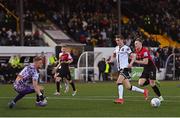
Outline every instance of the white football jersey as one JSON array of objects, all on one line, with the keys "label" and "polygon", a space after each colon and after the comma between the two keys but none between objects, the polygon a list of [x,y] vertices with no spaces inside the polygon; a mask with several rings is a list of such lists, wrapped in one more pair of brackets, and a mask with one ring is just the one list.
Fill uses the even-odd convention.
[{"label": "white football jersey", "polygon": [[131,51],[130,47],[129,47],[125,45],[121,47],[117,46],[115,48],[114,53],[116,54],[117,66],[118,70],[123,69],[128,67],[129,61],[128,63],[129,54],[133,51]]}]

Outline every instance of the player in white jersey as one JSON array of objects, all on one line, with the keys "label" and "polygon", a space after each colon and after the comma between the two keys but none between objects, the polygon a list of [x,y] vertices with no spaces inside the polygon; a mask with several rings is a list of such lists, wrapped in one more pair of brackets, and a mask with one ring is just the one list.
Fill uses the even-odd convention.
[{"label": "player in white jersey", "polygon": [[[123,104],[124,103],[123,94],[123,84],[128,90],[133,91],[134,91],[144,94],[145,99],[147,99],[148,95],[148,91],[149,90],[145,89],[144,90],[139,88],[135,86],[132,86],[129,81],[130,77],[129,73],[129,69],[131,68],[133,63],[135,60],[135,55],[131,54],[132,51],[131,51],[130,47],[129,47],[124,44],[124,40],[123,36],[118,36],[120,35],[116,36],[116,41],[117,45],[114,50],[113,55],[110,61],[111,63],[116,57],[118,72],[119,70],[119,76],[116,83],[117,83],[118,89],[119,98],[115,99],[115,101],[114,102],[119,104]],[[130,63],[128,62],[129,60],[129,56],[131,55],[133,59],[132,58]]]}]

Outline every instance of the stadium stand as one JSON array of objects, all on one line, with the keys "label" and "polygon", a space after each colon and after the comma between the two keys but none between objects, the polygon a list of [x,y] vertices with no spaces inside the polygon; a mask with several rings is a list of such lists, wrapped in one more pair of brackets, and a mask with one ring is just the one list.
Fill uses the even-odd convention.
[{"label": "stadium stand", "polygon": [[[86,2],[82,2],[82,0],[77,1],[69,0],[65,2],[61,0],[48,1],[40,1],[40,0],[29,2],[26,0],[24,1],[25,21],[25,28],[29,29],[31,27],[31,23],[35,21],[41,21],[46,22],[44,21],[50,20],[56,24],[63,32],[67,34],[73,39],[78,42],[83,43],[89,45],[101,47],[108,46],[114,46],[115,44],[113,40],[115,35],[118,31],[117,10],[117,6],[116,1],[110,0],[98,0],[100,1],[92,0],[87,0]],[[154,44],[157,41],[145,36],[143,33],[140,33],[140,27],[150,34],[154,34],[165,35],[170,38],[168,40],[173,40],[179,43],[179,21],[178,17],[179,9],[178,7],[179,3],[177,0],[173,0],[172,2],[168,1],[168,7],[164,1],[160,0],[157,2],[153,0],[152,1],[144,0],[145,1],[138,0],[126,1],[122,0],[122,17],[121,24],[122,34],[126,37],[124,38],[129,38],[133,39],[140,35],[143,39],[148,41],[153,42],[151,47],[157,47],[158,43]],[[10,10],[15,11],[16,9],[15,4],[12,4],[13,1],[8,1],[1,0],[1,2],[7,6]],[[178,9],[176,13],[172,12],[172,8]],[[6,16],[1,10],[1,14]],[[14,28],[16,25],[10,25]],[[164,43],[162,42],[158,40],[159,43]],[[49,12],[43,12],[47,10]],[[4,25],[5,23],[0,22]],[[11,27],[5,28],[7,29]]]}]

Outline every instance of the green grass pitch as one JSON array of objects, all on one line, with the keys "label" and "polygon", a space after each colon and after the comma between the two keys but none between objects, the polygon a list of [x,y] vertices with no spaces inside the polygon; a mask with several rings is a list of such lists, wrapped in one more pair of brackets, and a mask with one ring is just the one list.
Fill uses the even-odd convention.
[{"label": "green grass pitch", "polygon": [[[150,87],[148,86],[150,96],[148,101],[145,101],[143,95],[135,92],[131,92],[127,90],[124,91],[125,104],[114,104],[113,101],[117,96],[117,87],[115,82],[109,82],[87,83],[76,83],[76,88],[77,86],[78,91],[76,96],[71,96],[72,91],[71,87],[69,92],[65,94],[63,91],[64,85],[62,91],[62,96],[54,96],[53,94],[55,91],[55,84],[44,84],[46,92],[46,96],[48,97],[48,105],[45,107],[39,107],[35,106],[35,97],[34,99],[35,94],[28,95],[17,103],[15,108],[11,109],[7,108],[7,104],[17,93],[13,90],[12,85],[0,85],[0,117],[11,117],[9,116],[18,117],[22,116],[27,117],[35,117],[33,116],[40,117],[69,117],[73,116],[78,117],[124,117],[126,116],[131,117],[135,116],[136,117],[155,117],[153,116],[160,117],[180,117],[180,111],[179,113],[180,103],[180,88],[176,86],[180,83],[179,81],[161,81],[160,89],[165,99],[159,108],[152,108],[150,105],[150,101],[155,95]],[[132,82],[133,85],[137,85],[137,82]]]}]

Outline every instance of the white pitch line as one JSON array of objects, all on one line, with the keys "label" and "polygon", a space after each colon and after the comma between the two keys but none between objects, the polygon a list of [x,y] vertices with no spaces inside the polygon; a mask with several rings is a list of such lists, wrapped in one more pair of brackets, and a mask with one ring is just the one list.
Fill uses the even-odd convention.
[{"label": "white pitch line", "polygon": [[[76,96],[74,98],[81,97],[81,98],[112,98],[112,99],[116,98],[117,96]],[[124,98],[142,98],[143,96],[124,96]],[[164,98],[180,98],[180,96],[163,96]],[[3,97],[3,96],[2,97],[0,96],[0,99],[8,98],[8,97]],[[150,98],[156,97],[156,96],[149,96]],[[66,97],[66,96],[63,96],[63,97]],[[10,99],[11,97],[9,97]],[[13,97],[13,96],[12,97]],[[61,96],[60,96],[61,97]],[[68,96],[67,96],[68,97]],[[26,98],[27,98],[27,97]]]},{"label": "white pitch line", "polygon": [[[101,99],[99,98],[93,99],[95,98],[85,98],[79,97],[81,98],[73,97],[62,97],[64,98],[58,97],[48,97],[48,100],[52,100],[50,99],[55,100],[73,100],[88,101],[114,101],[114,99],[112,98],[107,99],[106,97],[106,99],[102,99],[101,97]],[[180,101],[168,100],[163,101],[166,102],[180,103]],[[126,98],[126,101],[132,101],[141,102],[146,100],[129,100],[131,99],[127,100]],[[35,99],[35,97],[25,97],[22,99]],[[0,99],[9,99],[13,97],[11,97],[0,97]]]},{"label": "white pitch line", "polygon": [[[90,98],[116,98],[117,96],[76,96],[74,98],[81,97],[81,98],[89,98],[90,97]],[[142,98],[143,96],[124,96],[125,98]],[[166,98],[179,98],[180,96],[162,96]],[[0,100],[1,98],[12,98],[10,96],[8,97],[8,96],[0,96]],[[156,96],[149,96],[149,97],[156,97]],[[63,97],[66,97],[66,96],[63,96]],[[60,95],[59,97],[61,97]],[[27,96],[26,98],[28,98]],[[69,97],[67,96],[67,97]],[[56,97],[55,97],[56,98]]]},{"label": "white pitch line", "polygon": [[[80,97],[90,97],[97,98],[95,97],[99,98],[97,97],[102,97],[105,98],[103,97],[109,98],[113,98],[118,96],[77,96]],[[133,96],[125,96],[123,97],[133,98],[138,97],[136,98],[140,97],[144,97],[142,96],[135,96],[131,95]],[[168,98],[166,97],[173,98],[179,98],[180,96],[162,96],[164,97]],[[151,97],[156,97],[154,96],[148,96]]]}]

